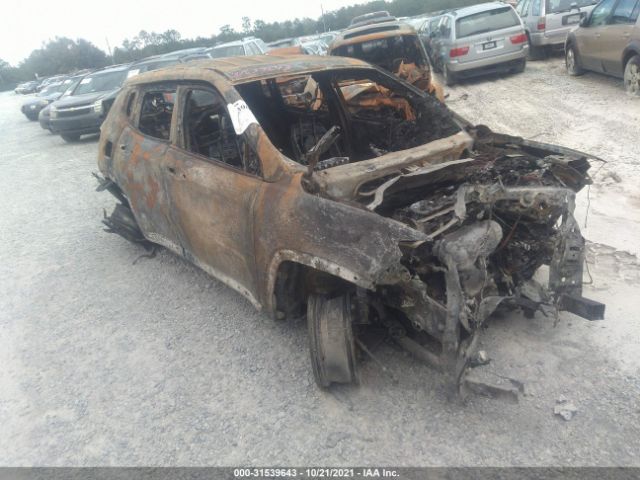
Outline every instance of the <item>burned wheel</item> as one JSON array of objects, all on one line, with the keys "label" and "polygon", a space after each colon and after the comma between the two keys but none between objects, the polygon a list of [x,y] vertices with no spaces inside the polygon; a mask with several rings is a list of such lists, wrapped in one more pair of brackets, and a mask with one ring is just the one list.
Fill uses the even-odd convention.
[{"label": "burned wheel", "polygon": [[349,295],[343,295],[332,298],[322,295],[311,294],[308,299],[307,316],[311,362],[316,383],[324,389],[334,383],[357,383],[355,344],[352,326],[353,317]]}]

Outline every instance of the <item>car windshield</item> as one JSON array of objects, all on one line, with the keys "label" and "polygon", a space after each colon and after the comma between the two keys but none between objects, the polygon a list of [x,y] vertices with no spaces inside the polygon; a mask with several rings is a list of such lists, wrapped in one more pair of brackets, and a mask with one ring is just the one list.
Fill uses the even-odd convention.
[{"label": "car windshield", "polygon": [[366,41],[359,43],[344,45],[336,48],[332,55],[351,57],[360,59],[383,68],[389,71],[395,71],[398,67],[393,64],[402,62],[406,63],[414,63],[418,66],[423,66],[427,63],[422,50],[419,45],[419,40],[417,35],[397,35],[384,38]]},{"label": "car windshield", "polygon": [[127,71],[125,70],[115,71],[95,74],[88,76],[81,80],[79,84],[73,93],[75,95],[80,95],[90,93],[112,90],[120,87],[126,77]]},{"label": "car windshield", "polygon": [[58,83],[54,84],[51,84],[47,86],[36,95],[43,97],[56,93],[64,91],[67,88],[63,88],[64,84],[62,83]]},{"label": "car windshield", "polygon": [[328,45],[332,42],[336,35],[330,34],[327,35],[321,35],[319,38],[321,41]]},{"label": "car windshield", "polygon": [[235,56],[244,56],[244,48],[240,45],[236,45],[234,46],[223,46],[214,48],[209,54],[214,58],[219,58]]},{"label": "car windshield", "polygon": [[546,0],[546,13],[557,13],[571,10],[573,3],[578,7],[583,7],[590,6],[596,4],[599,0]]},{"label": "car windshield", "polygon": [[461,38],[511,27],[519,25],[520,21],[515,11],[510,7],[503,7],[473,14],[461,18],[456,21],[456,37]]},{"label": "car windshield", "polygon": [[150,62],[137,65],[127,72],[127,79],[138,74],[158,69],[179,63],[178,59],[166,59],[164,60],[159,60],[154,62]]},{"label": "car windshield", "polygon": [[285,39],[287,40],[282,40],[275,42],[270,43],[271,48],[285,48],[289,47],[294,46],[297,44],[296,39]]}]

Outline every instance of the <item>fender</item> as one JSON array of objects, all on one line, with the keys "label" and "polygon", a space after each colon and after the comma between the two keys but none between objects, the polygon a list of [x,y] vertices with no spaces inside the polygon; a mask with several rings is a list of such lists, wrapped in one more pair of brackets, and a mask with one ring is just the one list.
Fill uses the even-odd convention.
[{"label": "fender", "polygon": [[267,284],[266,311],[275,311],[274,297],[275,285],[279,269],[283,262],[289,261],[309,267],[322,272],[330,274],[365,289],[372,290],[375,288],[375,279],[369,278],[349,269],[330,260],[305,253],[289,250],[280,250],[273,256],[268,269]]},{"label": "fender", "polygon": [[625,68],[627,61],[635,55],[640,55],[640,40],[632,39],[623,51],[621,59],[622,72]]}]

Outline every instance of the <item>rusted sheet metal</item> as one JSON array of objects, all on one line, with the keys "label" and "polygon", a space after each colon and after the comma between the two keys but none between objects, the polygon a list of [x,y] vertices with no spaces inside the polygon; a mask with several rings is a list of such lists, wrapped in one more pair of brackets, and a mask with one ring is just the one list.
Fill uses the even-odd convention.
[{"label": "rusted sheet metal", "polygon": [[[397,343],[447,375],[456,386],[472,363],[480,329],[496,308],[522,308],[527,314],[543,308],[566,308],[591,318],[603,316],[604,307],[581,298],[584,240],[573,216],[575,193],[588,183],[589,163],[583,153],[494,133],[454,119],[443,104],[392,79],[384,88],[369,88],[370,83],[393,78],[377,69],[339,60],[334,64],[305,56],[305,61],[233,59],[225,62],[226,75],[219,73],[220,63],[205,62],[202,67],[179,67],[138,77],[123,89],[102,128],[98,165],[105,178],[99,187],[114,192],[121,204],[104,223],[130,239],[158,243],[193,262],[278,318],[303,315],[308,299],[311,336],[331,324],[330,311],[354,324],[348,338],[313,338],[317,351],[356,351],[357,331],[373,324],[383,327]],[[235,140],[246,142],[259,159],[260,172],[248,172],[187,149],[183,112],[187,111],[189,87],[206,84],[218,90],[226,106],[247,100],[258,119],[277,108],[275,121],[293,118],[280,144],[273,125],[251,121]],[[170,138],[162,141],[143,134],[136,125],[137,106],[127,116],[126,99],[158,84],[177,87]],[[310,117],[341,119],[336,126],[311,125],[314,146],[305,148],[296,159],[286,156],[287,143]],[[341,361],[333,381],[357,376],[351,361]],[[322,371],[321,386],[331,382],[332,375],[312,350],[314,372]],[[397,137],[384,139],[367,137],[367,129],[386,127]],[[228,80],[232,78],[269,79],[246,90]],[[541,265],[549,265],[549,285],[541,285],[532,278]],[[332,116],[325,101],[343,106]],[[305,82],[299,75],[311,71],[318,73]],[[369,84],[353,72],[366,70]],[[297,75],[291,83],[279,68]],[[340,86],[340,74],[351,80]]]},{"label": "rusted sheet metal", "polygon": [[437,164],[448,161],[456,161],[464,150],[470,147],[473,141],[467,132],[461,131],[452,136],[434,141],[427,144],[386,155],[384,162],[374,159],[338,166],[331,169],[318,172],[314,177],[324,192],[331,197],[340,200],[344,200],[369,197],[375,192],[366,188],[368,182],[399,172],[408,167],[417,168]]},{"label": "rusted sheet metal", "polygon": [[[362,42],[375,40],[383,38],[388,38],[391,36],[408,35],[417,36],[416,31],[411,25],[401,22],[386,22],[396,28],[384,30],[376,27],[384,26],[387,24],[369,25],[347,29],[341,32],[333,41],[330,46],[330,52],[342,46],[347,45],[358,44]],[[375,30],[371,33],[365,33],[372,30]]]},{"label": "rusted sheet metal", "polygon": [[216,74],[223,76],[227,84],[233,85],[285,75],[301,74],[343,68],[370,68],[370,64],[354,58],[305,55],[258,55],[194,61],[158,71],[147,72],[133,77],[127,81],[127,85],[140,85],[155,81],[189,79],[209,81],[213,83]]}]

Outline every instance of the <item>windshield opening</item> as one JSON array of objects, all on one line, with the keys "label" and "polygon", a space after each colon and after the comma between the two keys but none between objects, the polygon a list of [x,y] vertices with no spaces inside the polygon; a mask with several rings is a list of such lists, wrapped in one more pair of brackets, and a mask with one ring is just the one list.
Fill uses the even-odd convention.
[{"label": "windshield opening", "polygon": [[219,58],[235,56],[244,56],[244,50],[241,45],[232,46],[220,47],[214,48],[209,54],[214,58]]},{"label": "windshield opening", "polygon": [[510,7],[503,7],[470,15],[456,20],[456,37],[461,38],[511,27],[519,25],[520,21],[515,11]]},{"label": "windshield opening", "polygon": [[121,86],[126,77],[126,70],[120,70],[122,71],[117,71],[92,75],[88,76],[81,80],[74,92],[73,95],[80,95],[90,93],[113,90]]},{"label": "windshield opening", "polygon": [[422,50],[419,45],[417,36],[407,35],[398,35],[352,44],[344,45],[336,48],[332,55],[351,57],[360,59],[378,66],[392,72],[397,71],[399,63],[414,63],[421,68],[428,64]]},{"label": "windshield opening", "polygon": [[37,95],[38,96],[44,97],[49,95],[63,91],[64,91],[62,82],[59,84],[53,84],[49,85],[39,92]]},{"label": "windshield opening", "polygon": [[308,154],[321,138],[334,127],[339,127],[344,133],[338,137],[332,147],[320,156],[319,169],[375,158],[386,154],[426,144],[434,140],[456,134],[460,129],[453,121],[445,106],[432,96],[424,96],[396,79],[377,70],[336,70],[272,78],[238,85],[237,89],[275,147],[289,158],[303,165],[308,165]]}]

